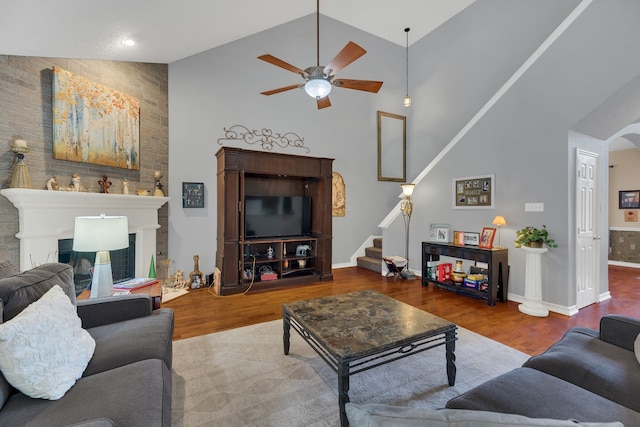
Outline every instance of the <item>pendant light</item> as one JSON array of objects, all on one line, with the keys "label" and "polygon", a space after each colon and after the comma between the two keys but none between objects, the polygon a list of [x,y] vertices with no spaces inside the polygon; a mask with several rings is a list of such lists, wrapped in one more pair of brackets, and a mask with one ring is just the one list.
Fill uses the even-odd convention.
[{"label": "pendant light", "polygon": [[403,106],[406,107],[410,107],[411,105],[411,98],[409,95],[409,56],[408,35],[410,30],[409,26],[404,30],[406,34],[406,90],[406,95],[403,100]]}]

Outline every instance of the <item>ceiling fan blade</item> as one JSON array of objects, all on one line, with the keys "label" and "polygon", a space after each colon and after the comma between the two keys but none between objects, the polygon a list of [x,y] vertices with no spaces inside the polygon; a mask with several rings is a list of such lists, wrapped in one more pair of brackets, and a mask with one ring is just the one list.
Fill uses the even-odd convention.
[{"label": "ceiling fan blade", "polygon": [[302,75],[303,77],[307,76],[307,73],[301,69],[292,65],[273,56],[269,54],[265,54],[258,57],[260,59],[273,65],[275,65],[289,71]]},{"label": "ceiling fan blade", "polygon": [[279,93],[293,89],[299,88],[304,86],[304,82],[300,84],[296,84],[271,90],[263,92],[261,92],[261,94],[266,95],[271,95]]},{"label": "ceiling fan blade", "polygon": [[331,106],[331,103],[328,96],[325,96],[327,97],[317,99],[317,105],[318,109],[321,109],[326,108]]},{"label": "ceiling fan blade", "polygon": [[332,70],[329,74],[334,75],[341,70],[365,54],[367,50],[365,50],[354,42],[350,41],[324,68],[326,70]]},{"label": "ceiling fan blade", "polygon": [[361,80],[345,79],[337,79],[332,82],[334,86],[344,88],[365,91],[375,93],[377,93],[382,86],[383,82],[377,81]]}]

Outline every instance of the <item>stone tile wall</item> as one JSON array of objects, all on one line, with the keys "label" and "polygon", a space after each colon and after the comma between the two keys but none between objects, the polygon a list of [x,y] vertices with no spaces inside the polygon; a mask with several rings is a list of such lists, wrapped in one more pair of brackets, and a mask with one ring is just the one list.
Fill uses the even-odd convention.
[{"label": "stone tile wall", "polygon": [[610,249],[609,260],[616,261],[640,264],[640,231],[634,231],[610,230]]},{"label": "stone tile wall", "polygon": [[[129,193],[134,194],[137,189],[154,190],[154,170],[162,170],[165,193],[168,187],[168,64],[159,64],[0,55],[0,187],[9,188],[15,156],[9,147],[15,139],[26,139],[31,150],[25,157],[33,188],[44,189],[49,178],[55,175],[62,186],[69,186],[72,173],[80,174],[82,186],[86,191],[99,192],[98,182],[105,173],[113,184],[110,191],[114,193],[122,193],[124,179],[129,180]],[[140,115],[141,167],[138,171],[53,159],[52,148],[52,69],[54,65],[103,85],[137,98],[140,102]],[[19,241],[15,236],[18,231],[18,210],[5,198],[0,196],[0,261],[10,261],[19,266]],[[168,207],[166,203],[159,211],[159,223],[161,227],[157,232],[157,243],[156,270],[168,252]]]}]

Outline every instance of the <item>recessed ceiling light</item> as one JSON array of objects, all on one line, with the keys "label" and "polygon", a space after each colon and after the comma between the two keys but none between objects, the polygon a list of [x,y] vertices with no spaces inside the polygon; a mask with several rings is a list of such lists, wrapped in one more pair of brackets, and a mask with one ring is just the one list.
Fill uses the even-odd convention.
[{"label": "recessed ceiling light", "polygon": [[130,47],[135,45],[135,41],[131,39],[124,39],[122,42],[123,45]]}]

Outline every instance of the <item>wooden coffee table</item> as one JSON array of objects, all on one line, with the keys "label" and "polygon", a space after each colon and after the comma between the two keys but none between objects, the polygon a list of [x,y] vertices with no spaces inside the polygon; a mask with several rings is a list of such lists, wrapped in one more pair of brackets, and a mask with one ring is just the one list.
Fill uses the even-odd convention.
[{"label": "wooden coffee table", "polygon": [[[130,291],[130,294],[148,294],[151,298],[154,311],[155,310],[161,308],[162,296],[162,282],[159,280],[150,285],[145,287]],[[85,290],[75,298],[78,300],[90,299],[90,290]]]},{"label": "wooden coffee table", "polygon": [[339,405],[341,426],[349,426],[344,407],[349,400],[349,379],[351,375],[427,350],[440,346],[445,345],[446,370],[449,385],[454,386],[456,377],[455,357],[456,325],[448,321],[372,290],[365,290],[356,292],[283,304],[283,333],[284,355],[289,354],[291,326],[299,334],[338,375]]}]

